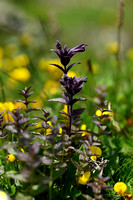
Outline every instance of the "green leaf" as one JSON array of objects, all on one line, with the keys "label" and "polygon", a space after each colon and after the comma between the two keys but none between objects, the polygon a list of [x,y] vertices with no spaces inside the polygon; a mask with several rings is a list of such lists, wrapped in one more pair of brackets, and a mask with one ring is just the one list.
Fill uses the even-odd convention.
[{"label": "green leaf", "polygon": [[34,200],[36,199],[31,196],[27,196],[21,193],[18,193],[15,198],[15,200]]},{"label": "green leaf", "polygon": [[16,192],[16,188],[15,185],[12,185],[11,187],[11,191],[10,196],[14,196]]},{"label": "green leaf", "polygon": [[74,188],[71,192],[70,194],[72,198],[76,198],[80,196],[82,193],[82,191],[77,189],[75,186]]}]

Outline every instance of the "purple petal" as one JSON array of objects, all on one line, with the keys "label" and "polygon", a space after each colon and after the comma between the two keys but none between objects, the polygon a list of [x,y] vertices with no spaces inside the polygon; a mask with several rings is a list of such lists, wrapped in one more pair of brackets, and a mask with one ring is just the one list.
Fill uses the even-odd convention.
[{"label": "purple petal", "polygon": [[56,48],[60,50],[62,49],[62,47],[59,41],[57,39],[56,44]]},{"label": "purple petal", "polygon": [[77,52],[81,52],[85,51],[85,46],[88,46],[86,44],[83,44],[79,45],[71,49],[71,51],[73,54],[73,55]]}]

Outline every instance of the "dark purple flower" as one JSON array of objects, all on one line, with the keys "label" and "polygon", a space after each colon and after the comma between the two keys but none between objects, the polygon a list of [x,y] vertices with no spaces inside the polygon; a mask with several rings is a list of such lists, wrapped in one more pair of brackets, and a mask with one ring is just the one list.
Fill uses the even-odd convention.
[{"label": "dark purple flower", "polygon": [[71,57],[77,53],[77,52],[81,52],[85,51],[85,48],[86,44],[82,44],[75,47],[71,49],[67,49],[67,47],[65,44],[64,49],[62,47],[59,41],[57,39],[56,45],[56,49],[51,49],[51,51],[54,51],[59,57],[62,64],[62,65],[66,67],[67,65],[70,61]]},{"label": "dark purple flower", "polygon": [[79,77],[77,78],[73,77],[73,78],[66,75],[63,75],[65,76],[61,78],[60,81],[61,85],[63,85],[63,86],[66,90],[68,94],[72,95],[72,96],[80,92],[81,91],[83,86],[86,81],[87,83],[87,77],[83,78]]}]

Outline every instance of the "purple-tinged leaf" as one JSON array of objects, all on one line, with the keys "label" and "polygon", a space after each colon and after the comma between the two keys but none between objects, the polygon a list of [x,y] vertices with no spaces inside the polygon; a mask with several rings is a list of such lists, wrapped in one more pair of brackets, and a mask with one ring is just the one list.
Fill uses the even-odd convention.
[{"label": "purple-tinged leaf", "polygon": [[55,99],[51,99],[47,101],[59,102],[65,104],[67,104],[66,100],[62,98],[53,98]]},{"label": "purple-tinged leaf", "polygon": [[67,72],[73,67],[78,64],[82,64],[79,62],[75,63],[74,63],[68,66],[66,72]]},{"label": "purple-tinged leaf", "polygon": [[65,71],[60,65],[56,64],[49,63],[49,65],[52,65],[58,68],[65,73]]},{"label": "purple-tinged leaf", "polygon": [[73,110],[72,115],[74,117],[80,115],[84,112],[85,108],[80,108],[82,109],[77,109]]},{"label": "purple-tinged leaf", "polygon": [[96,120],[92,120],[93,123],[98,126],[102,123],[101,122]]},{"label": "purple-tinged leaf", "polygon": [[42,157],[41,158],[41,162],[46,165],[51,165],[52,164],[52,160],[49,158],[45,156],[44,156]]},{"label": "purple-tinged leaf", "polygon": [[70,105],[72,105],[78,101],[84,101],[88,100],[88,99],[80,97],[78,98],[74,98],[70,103]]},{"label": "purple-tinged leaf", "polygon": [[69,113],[67,113],[63,111],[60,111],[58,112],[67,116],[70,116]]}]

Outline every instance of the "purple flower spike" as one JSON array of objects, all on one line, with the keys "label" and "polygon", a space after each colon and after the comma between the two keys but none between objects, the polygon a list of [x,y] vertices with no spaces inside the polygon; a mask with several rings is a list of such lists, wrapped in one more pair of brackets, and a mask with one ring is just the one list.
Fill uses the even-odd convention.
[{"label": "purple flower spike", "polygon": [[67,65],[70,61],[71,57],[77,53],[77,52],[81,52],[85,51],[85,46],[87,46],[86,44],[82,44],[75,47],[71,49],[67,49],[67,47],[65,44],[64,49],[62,47],[59,41],[57,39],[56,45],[56,49],[51,49],[51,51],[54,51],[59,57],[62,64],[62,65],[66,67]]}]

